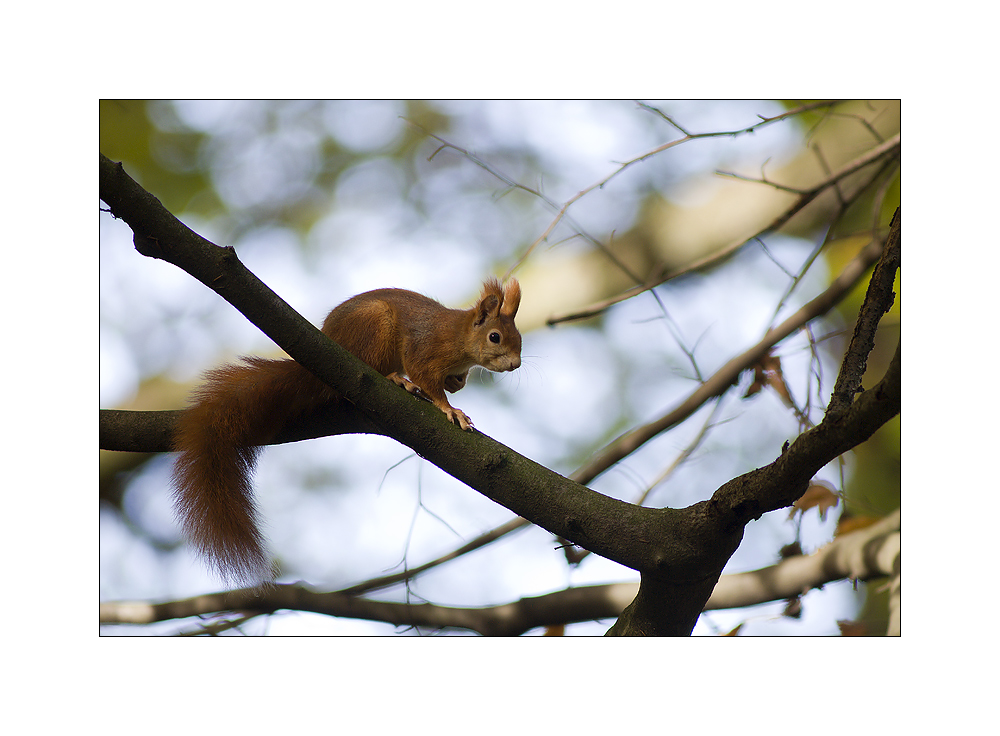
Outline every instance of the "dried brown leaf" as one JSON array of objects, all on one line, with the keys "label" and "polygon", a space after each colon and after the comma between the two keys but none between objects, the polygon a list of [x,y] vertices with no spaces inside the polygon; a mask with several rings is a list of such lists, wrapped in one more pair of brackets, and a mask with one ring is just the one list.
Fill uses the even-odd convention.
[{"label": "dried brown leaf", "polygon": [[794,406],[788,387],[783,377],[780,358],[768,352],[754,366],[754,380],[743,397],[745,399],[757,394],[766,386],[770,386],[779,396],[784,404],[790,408]]},{"label": "dried brown leaf", "polygon": [[826,511],[839,503],[839,497],[830,485],[822,481],[813,481],[802,496],[794,502],[788,518],[793,518],[796,512],[804,512],[814,507],[818,508],[821,521],[825,519]]}]

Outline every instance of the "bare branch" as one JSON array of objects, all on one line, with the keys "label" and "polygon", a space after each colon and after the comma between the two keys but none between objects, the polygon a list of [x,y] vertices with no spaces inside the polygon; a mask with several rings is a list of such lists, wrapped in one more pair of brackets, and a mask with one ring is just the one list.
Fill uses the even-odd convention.
[{"label": "bare branch", "polygon": [[800,555],[788,558],[775,565],[754,571],[723,575],[705,606],[705,610],[714,610],[736,608],[793,597],[836,580],[846,579],[863,581],[892,574],[900,556],[900,511],[898,510],[869,527],[839,537],[810,555]]},{"label": "bare branch", "polygon": [[[824,191],[846,177],[880,160],[895,157],[900,151],[900,134],[861,156],[808,190],[803,191],[795,202],[768,225],[746,238],[742,238],[714,253],[679,269],[651,274],[644,284],[634,287],[614,296],[568,313],[553,315],[545,321],[549,325],[593,317],[610,307],[678,277],[715,266],[731,257],[748,242],[779,229]],[[873,179],[881,175],[880,171]]]},{"label": "bare branch", "polygon": [[771,330],[755,345],[729,361],[672,410],[655,421],[628,432],[595,456],[583,467],[571,476],[576,482],[588,483],[611,466],[633,452],[650,439],[683,421],[707,401],[722,394],[737,382],[741,372],[753,366],[776,344],[839,303],[862,277],[868,268],[879,258],[882,248],[879,240],[873,240],[849,263],[828,289],[805,305],[781,324]]},{"label": "bare branch", "polygon": [[501,181],[510,189],[519,189],[538,198],[552,209],[558,210],[559,214],[547,230],[521,257],[505,276],[506,279],[526,257],[536,245],[547,237],[561,220],[565,218],[580,236],[604,252],[611,262],[633,281],[638,283],[642,280],[625,264],[619,259],[609,247],[567,217],[566,212],[570,205],[589,191],[589,189],[581,192],[565,204],[561,206],[537,189],[531,188],[516,181],[468,150],[452,143],[431,132],[414,122],[406,119],[408,123],[420,129],[425,135],[436,140],[442,144],[431,157],[447,147],[459,153]]},{"label": "bare branch", "polygon": [[381,589],[410,580],[422,573],[483,547],[512,532],[528,526],[532,523],[522,518],[516,518],[480,536],[455,550],[422,565],[394,574],[372,579],[338,591],[348,595],[357,595]]},{"label": "bare branch", "polygon": [[[173,619],[207,616],[233,610],[242,612],[237,620],[212,623],[191,633],[213,633],[243,623],[252,615],[268,614],[282,609],[306,611],[333,616],[359,618],[401,625],[437,628],[462,628],[488,635],[514,636],[538,627],[617,617],[637,593],[638,582],[576,587],[496,606],[477,608],[457,608],[433,605],[367,601],[345,591],[329,593],[315,591],[301,585],[276,585],[264,594],[253,588],[156,604],[128,601],[101,603],[100,624],[147,624]],[[899,567],[899,510],[868,528],[839,537],[811,555],[790,558],[774,566],[755,571],[722,576],[705,607],[705,611],[743,607],[792,597],[839,579],[867,580],[892,574]]]},{"label": "bare branch", "polygon": [[[675,147],[693,140],[721,137],[734,137],[812,110],[831,107],[838,101],[823,101],[806,104],[772,117],[758,116],[760,121],[744,128],[728,131],[716,131],[701,133],[690,133],[656,107],[637,101],[639,107],[657,114],[683,134],[682,138],[670,141],[624,162],[610,174],[580,191],[560,205],[537,190],[522,184],[502,173],[471,152],[432,133],[413,121],[407,121],[442,144],[429,158],[434,158],[443,149],[450,148],[460,153],[504,183],[509,188],[522,190],[540,199],[558,213],[543,232],[523,253],[511,271],[524,261],[539,244],[546,241],[561,221],[568,218],[568,210],[578,201],[596,189],[601,189],[617,176],[633,165]],[[573,222],[573,226],[587,240],[601,249],[616,266],[638,284],[642,284],[642,279],[632,273],[602,241],[586,233]]]},{"label": "bare branch", "polygon": [[[684,137],[661,145],[645,153],[624,162],[614,171],[603,179],[585,188],[569,199],[559,208],[555,218],[544,231],[526,250],[517,263],[522,263],[538,245],[546,240],[566,214],[569,208],[582,198],[596,189],[601,189],[617,176],[631,166],[670,149],[693,140],[718,137],[734,137],[741,134],[750,133],[759,128],[811,110],[835,105],[836,101],[826,101],[805,105],[770,118],[760,116],[761,122],[738,130],[702,133],[690,133],[657,108],[641,102],[636,103],[641,107],[657,114],[682,133]],[[641,279],[632,277],[637,283],[641,283]]]},{"label": "bare branch", "polygon": [[866,368],[868,356],[874,346],[875,334],[881,317],[891,308],[895,296],[893,289],[896,271],[900,264],[900,210],[897,209],[892,220],[886,247],[875,269],[863,302],[851,341],[848,347],[828,408],[828,413],[835,416],[844,413],[861,389],[861,383]]}]

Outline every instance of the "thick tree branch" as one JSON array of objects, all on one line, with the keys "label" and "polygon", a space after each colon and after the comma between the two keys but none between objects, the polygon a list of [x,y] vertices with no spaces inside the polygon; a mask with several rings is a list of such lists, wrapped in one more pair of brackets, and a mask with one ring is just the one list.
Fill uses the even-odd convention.
[{"label": "thick tree branch", "polygon": [[172,436],[174,424],[182,410],[154,411],[137,411],[101,409],[99,423],[99,449],[104,450],[127,452],[168,452],[172,450]]},{"label": "thick tree branch", "polygon": [[[140,411],[113,409],[100,409],[99,444],[101,450],[125,452],[173,452],[172,437],[174,425],[182,410]],[[333,402],[330,406],[319,409],[291,423],[282,429],[270,444],[280,444],[342,434],[385,434],[380,426],[350,404],[343,402]]]},{"label": "thick tree branch", "polygon": [[895,296],[893,289],[895,274],[900,264],[901,216],[898,207],[891,222],[889,234],[882,256],[874,271],[856,323],[854,332],[843,361],[828,408],[828,414],[841,415],[852,403],[856,394],[860,392],[868,356],[874,346],[875,336],[880,319],[892,306]]}]

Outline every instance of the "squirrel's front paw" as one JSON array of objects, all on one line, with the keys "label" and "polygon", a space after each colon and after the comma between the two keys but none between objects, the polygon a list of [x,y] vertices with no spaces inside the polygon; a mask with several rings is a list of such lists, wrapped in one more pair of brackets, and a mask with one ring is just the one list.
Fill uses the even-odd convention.
[{"label": "squirrel's front paw", "polygon": [[462,389],[466,383],[467,374],[461,375],[450,375],[445,380],[444,387],[448,392],[453,393]]},{"label": "squirrel's front paw", "polygon": [[453,407],[443,410],[451,423],[456,423],[464,430],[468,431],[474,429],[474,426],[470,418],[462,411]]}]

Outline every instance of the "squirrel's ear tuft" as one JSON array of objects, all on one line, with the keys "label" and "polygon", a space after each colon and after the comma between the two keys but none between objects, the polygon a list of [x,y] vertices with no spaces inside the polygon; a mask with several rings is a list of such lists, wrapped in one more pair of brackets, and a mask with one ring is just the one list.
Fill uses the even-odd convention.
[{"label": "squirrel's ear tuft", "polygon": [[500,313],[508,316],[512,318],[516,315],[521,299],[521,291],[519,283],[517,279],[511,278],[504,287],[503,298]]},{"label": "squirrel's ear tuft", "polygon": [[489,278],[484,281],[481,295],[479,301],[481,302],[491,295],[496,296],[499,302],[504,298],[504,291],[498,279],[494,278]]}]

